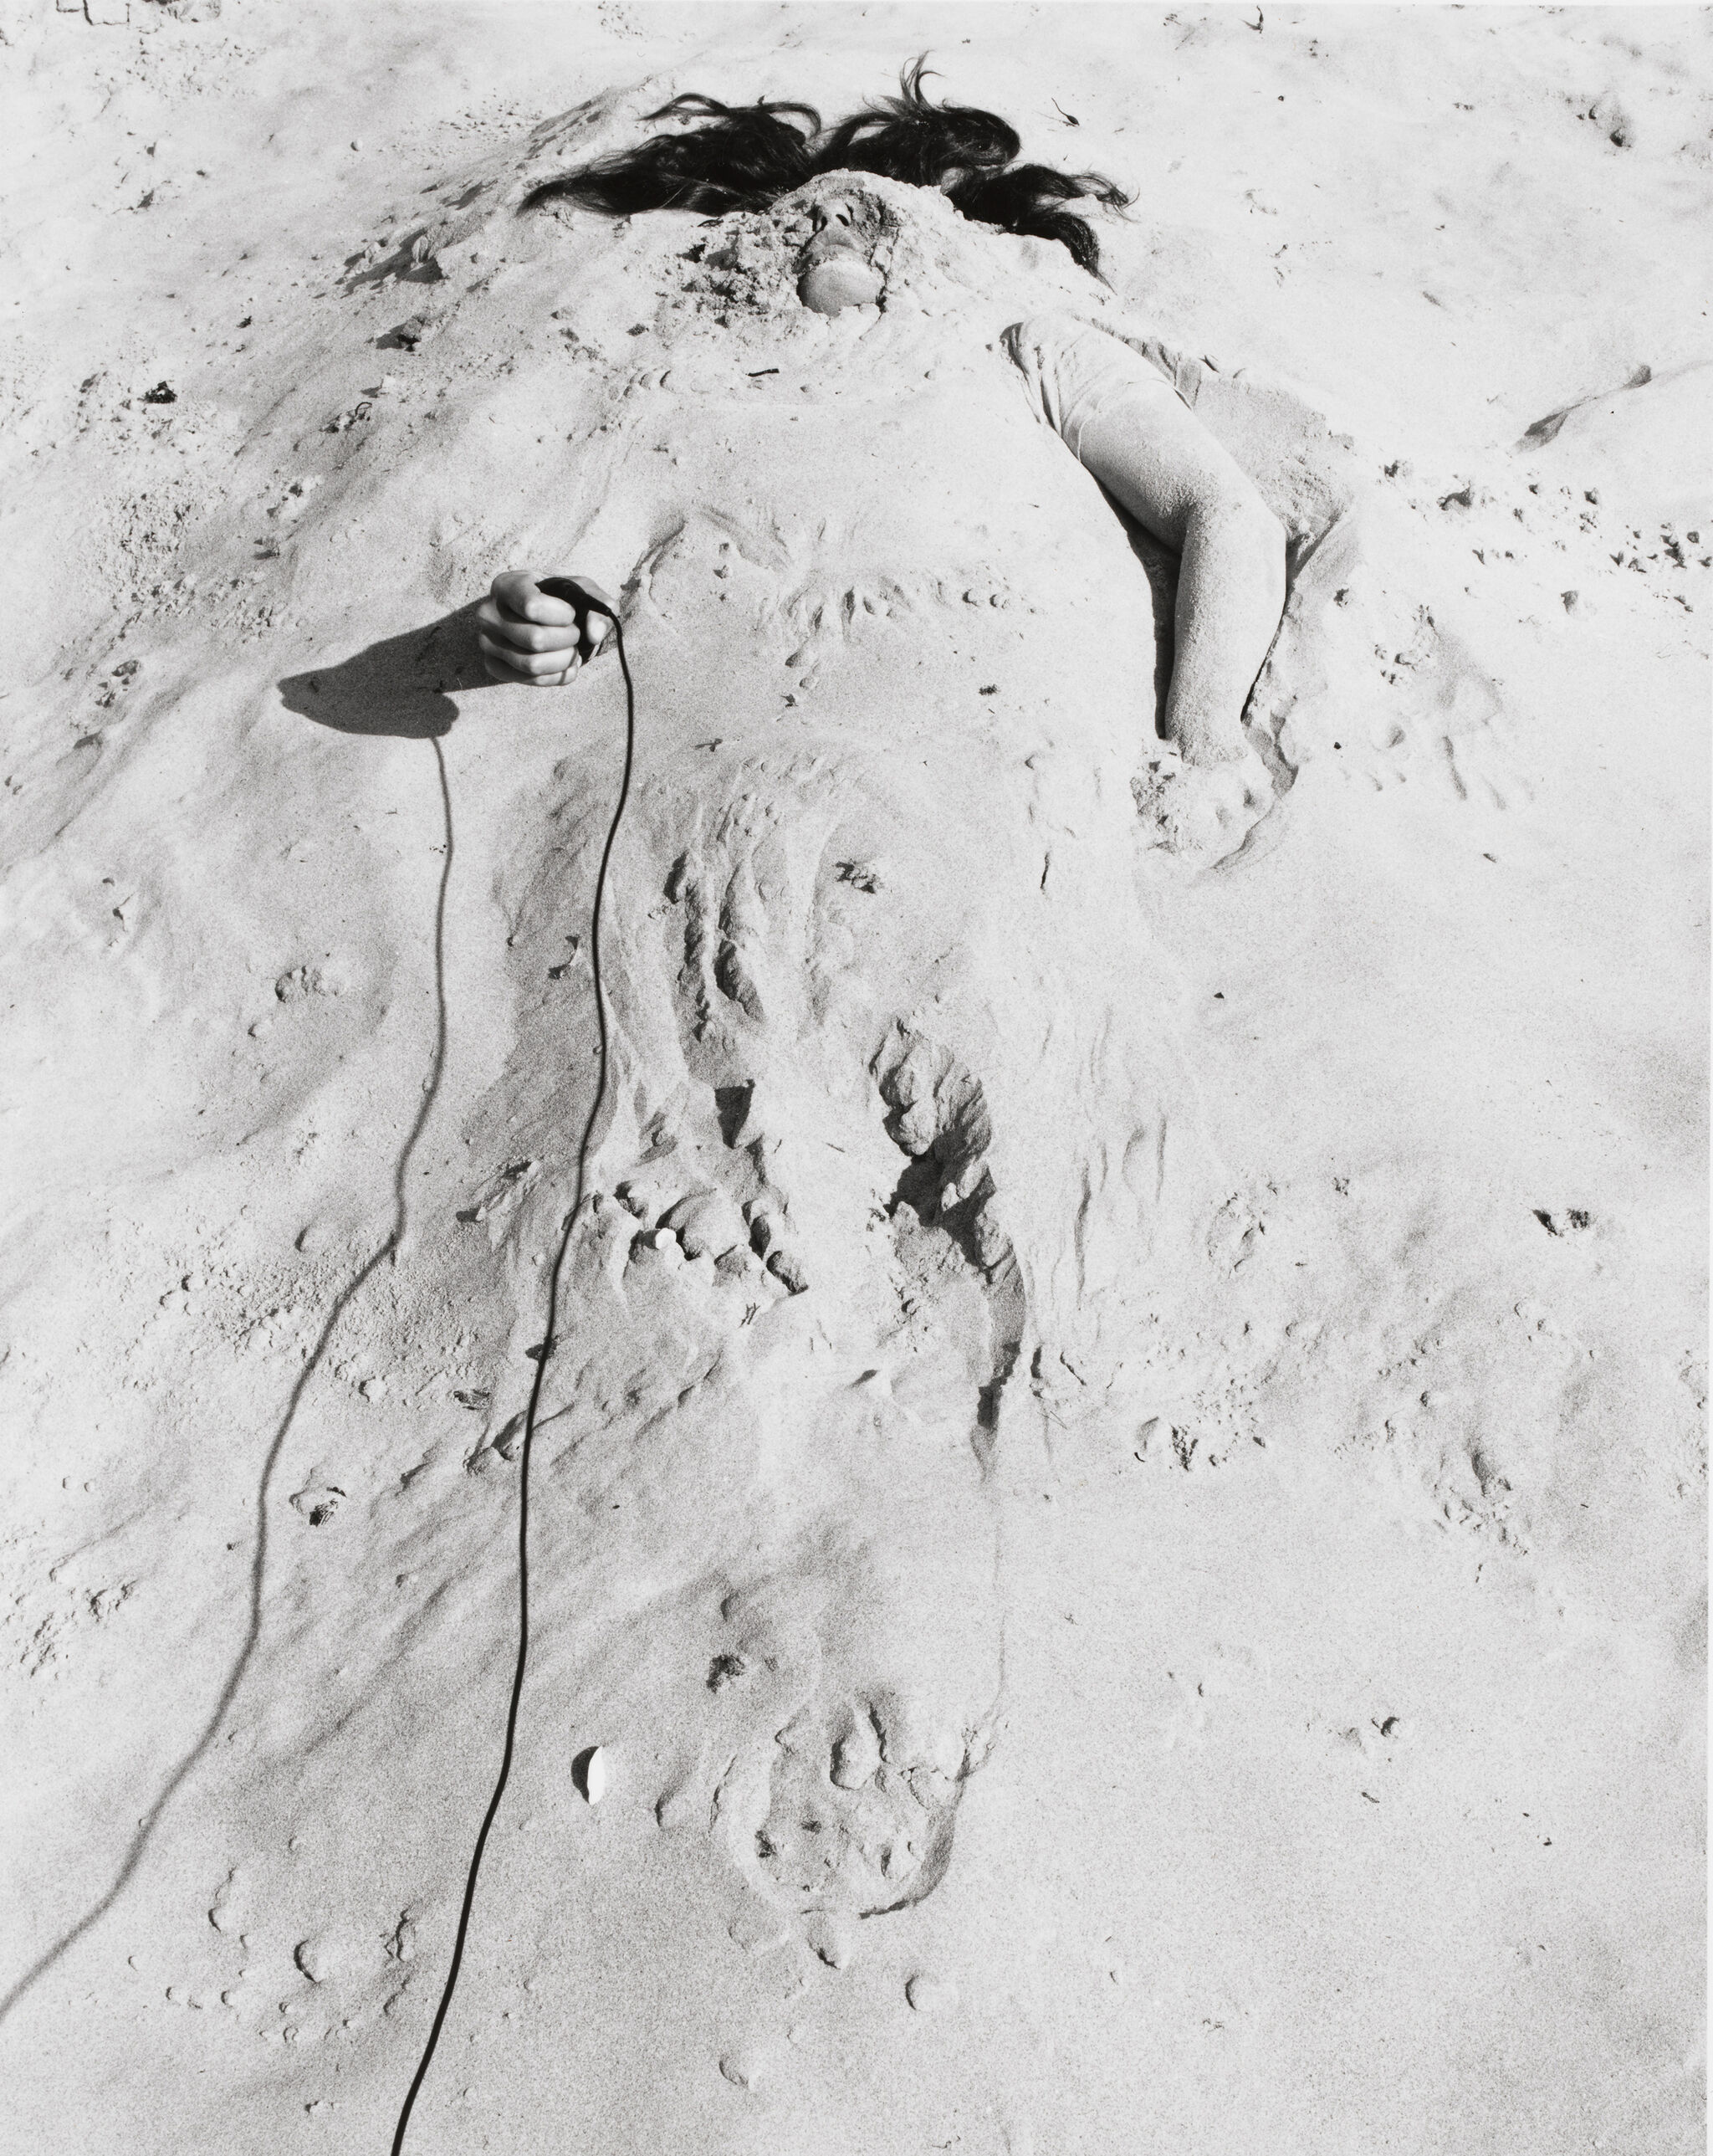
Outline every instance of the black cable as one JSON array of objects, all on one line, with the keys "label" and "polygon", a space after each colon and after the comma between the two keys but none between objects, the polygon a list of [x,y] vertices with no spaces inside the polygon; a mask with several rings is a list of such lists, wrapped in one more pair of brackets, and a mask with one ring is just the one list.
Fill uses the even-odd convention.
[{"label": "black cable", "polygon": [[609,1062],[608,1029],[601,974],[600,921],[608,865],[629,793],[635,746],[635,701],[621,625],[616,612],[562,578],[548,578],[537,587],[545,593],[606,615],[612,622],[626,697],[626,747],[618,797],[597,870],[591,917],[591,958],[599,1040],[597,1085],[577,1152],[573,1200],[567,1214],[550,1274],[546,1327],[536,1366],[525,1418],[521,1457],[518,1541],[518,1644],[500,1765],[470,1860],[449,1968],[424,2050],[403,2103],[392,2145],[392,2156],[402,2156],[408,2126],[449,2013],[459,1973],[485,1847],[507,1784],[513,1758],[528,1652],[528,1509],[532,1443],[546,1373],[554,1350],[560,1281],[583,1196],[588,1152],[608,1089]]}]

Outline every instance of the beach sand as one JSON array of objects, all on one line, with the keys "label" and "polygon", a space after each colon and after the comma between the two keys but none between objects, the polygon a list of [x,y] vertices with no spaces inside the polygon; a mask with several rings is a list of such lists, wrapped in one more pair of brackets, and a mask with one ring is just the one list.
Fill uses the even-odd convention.
[{"label": "beach sand", "polygon": [[[532,1468],[531,1660],[512,1776],[411,2149],[730,2152],[730,2156],[1629,2151],[1700,2148],[1706,721],[1713,624],[1707,275],[1713,53],[1688,10],[9,6],[0,62],[25,94],[9,157],[5,940],[4,2146],[368,2150],[387,2147],[442,1984],[515,1654],[521,1417],[597,1063],[588,932],[625,699],[611,657],[562,692],[482,683],[469,613],[499,571],[563,566],[603,501],[644,500],[653,547],[626,602],[637,788],[614,855],[602,950],[614,1027]],[[1029,154],[1134,189],[1126,220],[1100,218],[1103,293],[1056,249],[962,227],[936,198],[902,254],[896,302],[828,321],[780,301],[778,221],[518,217],[517,197],[680,90],[818,101],[830,117],[928,47],[938,90],[1011,116]],[[1251,713],[1272,804],[1258,822],[1153,739],[1171,564],[1129,532],[1061,444],[1028,429],[983,468],[988,347],[1008,320],[1067,305],[1156,341],[1293,537],[1293,591]],[[935,378],[917,429],[868,467],[905,367]]]}]

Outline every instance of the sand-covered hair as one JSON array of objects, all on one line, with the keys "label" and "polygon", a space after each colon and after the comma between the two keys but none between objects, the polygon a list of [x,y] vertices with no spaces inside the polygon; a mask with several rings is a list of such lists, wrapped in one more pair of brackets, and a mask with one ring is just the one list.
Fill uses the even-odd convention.
[{"label": "sand-covered hair", "polygon": [[672,208],[712,213],[763,208],[820,174],[859,170],[942,191],[964,217],[1013,233],[1059,241],[1083,270],[1098,274],[1099,244],[1090,224],[1063,205],[1088,197],[1119,208],[1131,200],[1111,180],[1096,172],[1068,173],[1039,164],[1016,164],[1021,138],[1003,118],[978,108],[935,104],[923,93],[926,55],[902,71],[900,95],[878,100],[827,129],[815,107],[793,100],[732,106],[698,93],[684,94],[646,116],[647,120],[700,121],[537,185],[524,200],[525,209],[557,198],[615,214]]}]

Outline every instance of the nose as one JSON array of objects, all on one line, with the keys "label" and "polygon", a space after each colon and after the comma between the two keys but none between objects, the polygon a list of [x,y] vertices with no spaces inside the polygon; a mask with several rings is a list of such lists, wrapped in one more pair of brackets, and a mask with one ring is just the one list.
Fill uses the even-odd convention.
[{"label": "nose", "polygon": [[818,234],[826,229],[829,223],[836,223],[849,228],[854,224],[853,213],[849,203],[842,201],[835,201],[830,204],[817,204],[812,213],[812,228]]}]

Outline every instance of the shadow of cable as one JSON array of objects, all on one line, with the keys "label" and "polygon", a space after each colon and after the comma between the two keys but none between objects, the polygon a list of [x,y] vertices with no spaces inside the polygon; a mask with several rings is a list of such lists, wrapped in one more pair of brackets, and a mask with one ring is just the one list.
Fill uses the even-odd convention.
[{"label": "shadow of cable", "polygon": [[[305,1394],[347,1310],[380,1265],[400,1250],[407,1224],[407,1181],[410,1163],[432,1112],[444,1072],[448,1034],[444,955],[446,907],[454,850],[454,818],[444,754],[439,739],[446,725],[408,729],[374,724],[346,728],[348,732],[405,732],[432,738],[444,814],[444,850],[434,916],[435,1035],[421,1104],[398,1155],[392,1176],[393,1215],[387,1235],[336,1296],[306,1363],[297,1378],[265,1453],[258,1486],[257,1519],[246,1629],[215,1703],[200,1732],[169,1775],[140,1821],[110,1887],[79,1920],[49,1947],[0,1999],[0,2023],[27,1994],[116,1904],[134,1876],[162,1817],[213,1744],[238,1696],[261,1639],[269,1542],[269,1507],[275,1471]],[[361,654],[353,667],[397,646],[420,642],[423,631]],[[371,702],[364,707],[372,712],[392,711],[392,706]],[[436,624],[430,637],[448,624]]]}]

